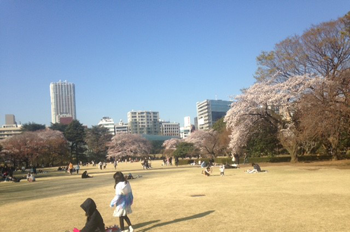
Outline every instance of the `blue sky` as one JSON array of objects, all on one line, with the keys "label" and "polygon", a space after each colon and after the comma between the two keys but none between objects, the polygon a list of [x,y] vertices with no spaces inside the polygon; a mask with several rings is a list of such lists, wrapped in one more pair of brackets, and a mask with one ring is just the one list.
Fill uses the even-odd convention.
[{"label": "blue sky", "polygon": [[32,122],[50,125],[51,114],[49,86],[51,82],[66,81],[76,84],[77,119],[87,126],[96,125],[102,117],[109,116],[117,123],[120,119],[127,122],[127,112],[134,110],[158,111],[161,119],[182,124],[185,116],[190,116],[192,121],[196,114],[196,103],[208,99],[218,99],[227,100],[240,93],[240,89],[251,86],[255,80],[253,76],[257,68],[256,57],[263,51],[271,51],[275,44],[289,36],[302,33],[312,25],[339,18],[350,11],[350,0],[300,0],[282,1],[278,0],[184,1],[160,1],[154,0],[144,1],[56,1],[46,0],[38,1],[30,0],[26,1],[0,0],[0,126],[5,123],[5,114],[15,114],[17,122],[25,123]]}]

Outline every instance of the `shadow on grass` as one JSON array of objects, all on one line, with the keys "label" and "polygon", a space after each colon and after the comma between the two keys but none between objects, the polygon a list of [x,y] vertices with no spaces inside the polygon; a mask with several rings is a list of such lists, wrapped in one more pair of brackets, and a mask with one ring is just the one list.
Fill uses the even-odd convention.
[{"label": "shadow on grass", "polygon": [[[148,231],[154,228],[164,226],[166,225],[180,222],[190,220],[199,218],[204,217],[214,212],[214,210],[212,210],[205,212],[201,213],[186,217],[177,219],[170,221],[159,223],[152,226],[148,228],[141,230],[143,232]],[[146,226],[143,224],[149,224],[160,221],[158,220],[154,221],[148,222],[145,223],[142,223],[135,225],[135,228],[139,229],[141,227]]]}]

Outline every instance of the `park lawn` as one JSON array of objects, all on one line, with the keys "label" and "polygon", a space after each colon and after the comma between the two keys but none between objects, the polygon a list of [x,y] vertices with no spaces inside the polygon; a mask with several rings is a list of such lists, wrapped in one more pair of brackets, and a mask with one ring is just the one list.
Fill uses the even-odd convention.
[{"label": "park lawn", "polygon": [[[227,169],[223,177],[219,175],[219,168],[215,167],[210,177],[201,176],[201,168],[192,166],[170,167],[162,167],[160,161],[153,161],[151,170],[142,170],[140,163],[120,163],[117,169],[127,174],[131,173],[135,176],[143,176],[130,181],[134,196],[133,213],[129,215],[136,231],[168,232],[189,231],[285,231],[350,231],[350,161],[339,161],[302,164],[262,164],[262,169],[267,169],[268,173],[247,174],[243,171],[250,167],[246,165],[238,169]],[[83,227],[86,219],[80,204],[88,197],[93,198],[107,226],[119,223],[117,219],[112,217],[113,210],[108,205],[114,196],[113,181],[114,168],[109,164],[106,169],[100,170],[96,167],[82,167],[81,172],[85,170],[95,177],[81,180],[80,175],[71,175],[55,171],[54,167],[44,169],[49,173],[37,175],[37,181],[32,184],[22,180],[20,183],[0,182],[0,209],[1,231],[39,231],[62,232]]]}]

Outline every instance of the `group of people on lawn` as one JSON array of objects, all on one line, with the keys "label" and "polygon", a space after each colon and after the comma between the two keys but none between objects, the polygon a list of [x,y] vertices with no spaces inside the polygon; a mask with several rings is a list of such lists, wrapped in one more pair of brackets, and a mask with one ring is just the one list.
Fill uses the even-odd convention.
[{"label": "group of people on lawn", "polygon": [[[238,154],[234,154],[232,157],[232,160],[234,163],[230,165],[226,164],[225,166],[223,163],[220,167],[220,176],[224,176],[225,170],[227,168],[239,168],[239,156]],[[202,173],[203,174],[206,176],[210,176],[210,175],[212,172],[212,168],[214,165],[214,160],[210,160],[208,164],[204,161],[203,162],[199,161],[199,165],[203,168]],[[260,165],[256,163],[253,163],[251,164],[253,168],[245,171],[246,173],[250,173],[267,172],[266,170],[262,170],[260,167]],[[245,153],[244,159],[245,163],[247,160],[247,156]],[[190,164],[195,166],[195,162],[194,162]]]}]

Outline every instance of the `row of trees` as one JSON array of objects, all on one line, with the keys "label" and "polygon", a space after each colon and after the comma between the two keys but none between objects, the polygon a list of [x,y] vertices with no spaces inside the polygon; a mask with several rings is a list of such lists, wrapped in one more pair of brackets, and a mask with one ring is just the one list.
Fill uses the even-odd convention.
[{"label": "row of trees", "polygon": [[234,152],[245,151],[252,152],[261,149],[274,153],[282,148],[290,154],[292,162],[297,162],[299,156],[312,152],[322,152],[332,155],[333,159],[338,159],[347,151],[350,144],[350,31],[350,13],[337,20],[328,22],[313,26],[302,35],[290,37],[277,44],[274,50],[269,52],[263,52],[257,59],[259,68],[256,73],[256,83],[249,88],[244,90],[241,95],[237,96],[225,118],[228,127],[231,131],[230,149]]},{"label": "row of trees", "polygon": [[11,161],[13,164],[18,165],[22,163],[26,163],[26,165],[37,165],[41,164],[48,165],[60,164],[68,162],[77,162],[81,161],[85,162],[89,160],[105,160],[106,158],[108,148],[106,144],[112,137],[106,128],[95,126],[91,128],[86,128],[78,121],[76,120],[68,125],[54,124],[49,128],[45,128],[45,125],[33,123],[24,124],[22,128],[23,132],[22,134],[11,137],[1,141],[1,158],[6,161]]},{"label": "row of trees", "polygon": [[52,124],[48,129],[44,125],[33,123],[27,123],[22,126],[23,133],[6,139],[0,142],[0,157],[5,161],[11,162],[16,166],[26,162],[26,166],[31,165],[46,165],[65,164],[68,162],[86,162],[94,160],[95,162],[108,160],[117,160],[126,157],[135,157],[148,156],[151,152],[162,153],[161,143],[157,141],[150,142],[140,135],[132,134],[118,134],[112,137],[106,128],[99,126],[93,126],[89,128],[84,127],[79,121],[76,120],[68,125],[58,124]]},{"label": "row of trees", "polygon": [[173,156],[178,157],[194,157],[198,156],[205,157],[214,158],[220,155],[230,155],[231,152],[228,146],[229,144],[229,130],[226,129],[226,125],[223,121],[223,118],[215,123],[212,129],[207,131],[195,131],[188,137],[184,139],[178,139],[174,138],[164,141],[163,145],[164,149],[163,154],[169,157]]}]

